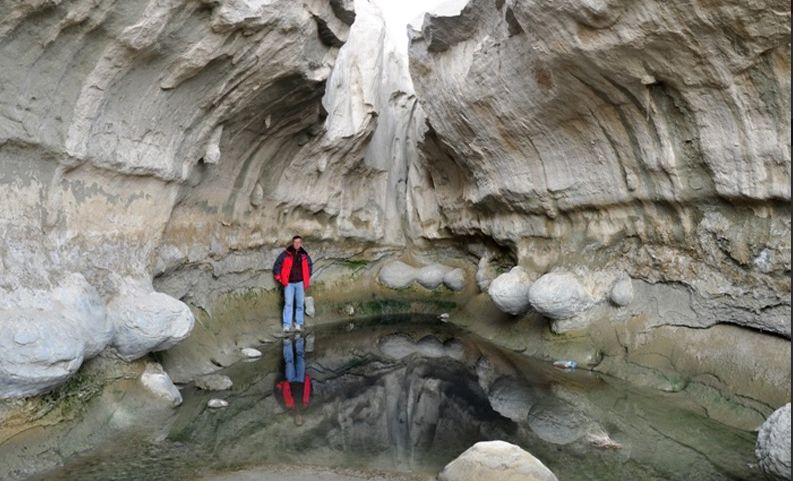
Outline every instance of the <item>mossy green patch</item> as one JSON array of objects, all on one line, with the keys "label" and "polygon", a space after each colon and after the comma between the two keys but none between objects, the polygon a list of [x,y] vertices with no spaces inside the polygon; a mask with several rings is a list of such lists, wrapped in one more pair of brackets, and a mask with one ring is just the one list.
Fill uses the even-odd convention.
[{"label": "mossy green patch", "polygon": [[360,260],[346,259],[340,263],[342,266],[355,271],[366,267],[371,263],[366,260]]}]

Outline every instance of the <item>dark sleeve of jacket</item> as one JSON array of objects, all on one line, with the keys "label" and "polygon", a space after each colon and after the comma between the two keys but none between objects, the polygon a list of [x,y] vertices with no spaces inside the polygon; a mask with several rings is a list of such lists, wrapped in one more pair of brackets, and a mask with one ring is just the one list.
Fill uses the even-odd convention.
[{"label": "dark sleeve of jacket", "polygon": [[312,276],[313,276],[313,263],[312,259],[308,253],[306,253],[307,260],[309,269],[309,275]]},{"label": "dark sleeve of jacket", "polygon": [[283,251],[277,258],[274,264],[273,269],[273,276],[276,277],[280,276],[280,273],[282,265],[286,256],[286,251]]}]

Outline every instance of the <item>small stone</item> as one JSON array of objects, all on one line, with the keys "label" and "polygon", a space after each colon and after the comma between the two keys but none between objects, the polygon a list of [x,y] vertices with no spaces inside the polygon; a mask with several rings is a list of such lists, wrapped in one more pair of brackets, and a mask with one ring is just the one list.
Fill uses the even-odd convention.
[{"label": "small stone", "polygon": [[228,407],[229,403],[226,400],[214,398],[210,399],[207,403],[208,408],[223,408]]},{"label": "small stone", "polygon": [[255,207],[259,207],[263,204],[264,200],[264,192],[263,188],[259,182],[257,182],[254,187],[253,191],[251,192],[250,199],[250,204]]},{"label": "small stone", "polygon": [[487,292],[490,284],[495,276],[492,266],[490,264],[490,259],[487,257],[482,257],[479,261],[475,278],[477,285],[481,292]]},{"label": "small stone", "polygon": [[307,296],[304,300],[304,311],[305,315],[310,317],[314,317],[315,313],[315,307],[314,298],[311,296]]},{"label": "small stone", "polygon": [[204,157],[204,162],[207,164],[218,164],[221,157],[220,147],[220,143],[223,131],[223,126],[221,125],[214,129],[209,139]]},{"label": "small stone", "polygon": [[152,393],[156,396],[169,402],[172,407],[178,407],[182,402],[182,397],[179,391],[173,383],[171,379],[163,369],[161,365],[157,363],[147,363],[145,369],[140,378],[141,383]]},{"label": "small stone", "polygon": [[232,380],[227,376],[219,374],[211,374],[202,376],[195,379],[194,383],[196,387],[203,390],[220,391],[230,389],[233,385]]},{"label": "small stone", "polygon": [[349,316],[354,316],[355,314],[355,309],[353,305],[349,304],[344,307],[344,312]]},{"label": "small stone", "polygon": [[449,313],[443,313],[438,316],[438,320],[445,323],[448,322],[448,321],[450,317]]},{"label": "small stone", "polygon": [[609,434],[605,432],[601,431],[591,432],[586,435],[586,440],[593,446],[597,448],[604,449],[623,449],[623,445],[611,438]]},{"label": "small stone", "polygon": [[249,348],[245,348],[241,349],[241,352],[244,357],[249,358],[257,358],[262,356],[262,352],[257,349],[248,347]]}]

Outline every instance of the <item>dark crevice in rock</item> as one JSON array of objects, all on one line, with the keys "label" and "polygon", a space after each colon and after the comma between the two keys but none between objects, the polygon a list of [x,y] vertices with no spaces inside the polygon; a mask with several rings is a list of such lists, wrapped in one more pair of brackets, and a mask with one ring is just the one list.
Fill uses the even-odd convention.
[{"label": "dark crevice in rock", "polygon": [[334,15],[350,27],[354,23],[356,16],[354,9],[353,2],[350,0],[330,0],[330,5]]},{"label": "dark crevice in rock", "polygon": [[322,18],[318,16],[313,16],[314,19],[317,25],[318,33],[320,39],[323,44],[330,47],[339,48],[344,45],[345,42],[338,37],[328,25],[328,23]]},{"label": "dark crevice in rock", "polygon": [[508,25],[508,31],[510,37],[524,33],[524,30],[515,16],[514,11],[508,7],[505,13],[505,19]]}]

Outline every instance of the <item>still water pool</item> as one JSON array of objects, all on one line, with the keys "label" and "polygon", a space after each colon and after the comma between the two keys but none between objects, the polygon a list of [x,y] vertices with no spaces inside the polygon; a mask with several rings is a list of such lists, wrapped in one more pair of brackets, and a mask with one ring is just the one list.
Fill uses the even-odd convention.
[{"label": "still water pool", "polygon": [[[713,420],[677,394],[637,388],[587,370],[566,371],[500,349],[479,338],[428,319],[396,317],[352,326],[348,324],[316,328],[301,339],[306,371],[313,381],[309,405],[300,410],[301,424],[294,410],[285,410],[274,387],[284,372],[284,343],[280,338],[258,347],[265,355],[253,361],[242,361],[220,371],[235,382],[229,391],[207,392],[189,385],[182,388],[183,405],[160,415],[140,415],[120,401],[104,436],[90,435],[101,441],[65,459],[62,466],[23,479],[42,481],[137,481],[219,479],[226,481],[256,479],[432,479],[443,466],[477,441],[498,439],[516,443],[536,456],[563,481],[650,480],[752,480],[761,477],[752,464],[755,434],[728,427]],[[289,471],[259,477],[241,470],[276,470],[286,466],[301,466],[303,476]],[[208,399],[224,398],[230,406],[219,409],[207,408]],[[79,434],[79,420],[69,429]],[[290,350],[298,341],[292,337]]]}]

